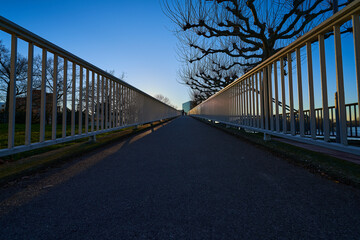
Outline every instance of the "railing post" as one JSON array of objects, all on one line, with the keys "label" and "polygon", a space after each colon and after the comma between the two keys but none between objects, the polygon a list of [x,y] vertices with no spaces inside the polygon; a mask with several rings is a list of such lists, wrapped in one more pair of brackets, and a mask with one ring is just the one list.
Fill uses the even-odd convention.
[{"label": "railing post", "polygon": [[282,102],[282,122],[283,128],[282,130],[286,135],[287,131],[287,127],[286,104],[285,87],[284,69],[284,63],[283,58],[280,58],[280,62],[281,80],[281,84]]},{"label": "railing post", "polygon": [[28,80],[27,85],[27,90],[26,111],[26,119],[25,140],[25,145],[27,145],[31,144],[31,132],[32,112],[32,95],[33,87],[32,89],[33,81],[33,57],[34,47],[32,43],[29,43],[28,50],[28,63],[27,76]]},{"label": "railing post", "polygon": [[338,99],[339,119],[340,129],[340,138],[341,142],[343,145],[347,145],[346,113],[345,104],[344,88],[343,71],[342,54],[341,43],[340,26],[335,26],[333,27],[334,31],[335,51],[336,76],[337,89]]},{"label": "railing post", "polygon": [[279,132],[280,132],[279,112],[279,107],[278,90],[278,76],[277,65],[277,61],[275,61],[274,64],[274,85],[275,103],[275,119],[276,131]]},{"label": "railing post", "polygon": [[341,142],[340,127],[339,120],[338,103],[338,96],[336,91],[335,94],[335,113],[336,129],[336,142],[339,143]]},{"label": "railing post", "polygon": [[259,92],[258,77],[258,73],[255,73],[255,82],[256,90],[255,88],[256,92],[256,125],[259,129],[260,128],[260,124],[259,109]]},{"label": "railing post", "polygon": [[[90,88],[89,83],[89,69],[86,69],[86,84],[85,101],[85,134],[88,134],[89,122],[89,88]],[[94,91],[92,87],[92,95],[91,99],[92,103],[91,106],[93,106],[94,100]]]},{"label": "railing post", "polygon": [[[261,116],[261,128],[264,129],[265,129],[265,121],[263,121],[267,118],[265,118],[264,105],[264,73],[264,69],[263,69],[259,72],[260,78],[259,77],[260,93],[260,100]],[[262,75],[260,74],[263,73]]]},{"label": "railing post", "polygon": [[83,92],[83,68],[84,67],[80,66],[80,71],[79,88],[79,100],[78,105],[79,103],[78,111],[79,109],[78,129],[78,133],[81,134],[82,134],[82,109],[83,95],[82,90]]},{"label": "railing post", "polygon": [[326,67],[325,56],[324,35],[319,35],[318,38],[319,45],[320,65],[321,80],[322,96],[323,119],[323,121],[324,141],[330,141],[330,139],[329,134],[330,136],[329,127],[329,114],[328,105],[327,84]]},{"label": "railing post", "polygon": [[68,67],[67,63],[67,59],[64,58],[64,62],[63,85],[63,104],[62,129],[62,137],[65,138],[66,136],[66,132],[67,114],[67,67]]},{"label": "railing post", "polygon": [[252,110],[253,112],[252,127],[256,127],[256,110],[255,112],[256,108],[255,95],[256,94],[255,89],[255,76],[253,75],[251,76],[251,80],[252,96],[253,108]]},{"label": "railing post", "polygon": [[9,95],[8,102],[9,100],[8,107],[8,139],[8,148],[13,148],[14,146],[15,132],[15,122],[16,100],[16,81],[17,49],[17,37],[14,35],[12,35],[11,40],[11,55],[10,78]]},{"label": "railing post", "polygon": [[[95,83],[96,79],[95,74],[96,73],[92,72],[92,105],[91,124],[91,132],[95,131],[95,92]],[[96,87],[97,85],[96,90],[96,131],[100,130],[99,129],[99,103],[100,105],[99,98],[99,92],[100,88],[99,81],[99,77],[97,78]]]},{"label": "railing post", "polygon": [[272,64],[270,64],[267,69],[268,71],[268,105],[267,105],[269,109],[269,113],[270,129],[272,131],[274,131],[273,111],[273,107],[272,100],[273,99],[272,94]]},{"label": "railing post", "polygon": [[75,99],[76,81],[76,66],[75,62],[72,62],[72,104],[71,121],[71,136],[74,136],[75,134]]},{"label": "railing post", "polygon": [[[353,15],[352,16],[353,29],[354,45],[355,61],[356,77],[357,87],[358,107],[359,111],[358,112],[359,114],[358,118],[360,121],[360,25],[359,14],[355,14]],[[356,113],[355,115],[355,120],[356,118]],[[355,109],[356,111],[356,106]]]},{"label": "railing post", "polygon": [[292,62],[291,53],[290,51],[287,55],[288,71],[288,84],[289,96],[290,114],[290,125],[291,135],[293,135],[294,136],[296,132],[295,127],[294,107],[293,98],[293,89],[292,70]]},{"label": "railing post", "polygon": [[303,105],[303,97],[302,82],[301,65],[301,61],[300,48],[296,48],[296,58],[297,74],[298,92],[298,101],[299,109],[298,107],[299,120],[299,124],[300,136],[303,137],[305,136],[304,118]]},{"label": "railing post", "polygon": [[310,117],[310,127],[311,135],[312,139],[316,139],[316,119],[314,105],[314,96],[313,77],[313,71],[312,58],[311,43],[309,42],[306,43],[307,55],[308,77],[309,93],[309,105],[310,111],[309,109]]},{"label": "railing post", "polygon": [[[96,115],[96,131],[99,131],[100,129],[100,77],[98,73],[97,75],[97,98]],[[95,77],[93,72],[93,81],[95,81]]]},{"label": "railing post", "polygon": [[58,68],[58,57],[55,53],[54,58],[54,60],[53,64],[54,68],[53,77],[53,90],[52,107],[52,140],[55,140],[56,138],[57,119],[57,86]]},{"label": "railing post", "polygon": [[42,64],[41,89],[41,103],[40,122],[40,142],[43,142],[45,139],[45,134],[46,114],[46,79],[47,59],[47,53],[46,49],[43,49],[42,52]]}]

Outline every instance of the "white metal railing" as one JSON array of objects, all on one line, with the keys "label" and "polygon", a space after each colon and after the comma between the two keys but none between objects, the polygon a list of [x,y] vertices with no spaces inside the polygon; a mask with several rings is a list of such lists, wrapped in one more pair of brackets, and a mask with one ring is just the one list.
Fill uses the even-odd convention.
[{"label": "white metal railing", "polygon": [[[360,88],[360,23],[359,19],[360,7],[360,1],[355,1],[298,39],[288,46],[284,48],[202,103],[189,111],[191,115],[228,124],[263,133],[267,139],[267,134],[292,139],[298,141],[320,145],[331,148],[360,155],[360,148],[348,144],[349,137],[358,137],[359,122]],[[357,89],[355,103],[345,104],[345,98],[343,64],[340,27],[349,20],[352,24],[355,62],[355,70],[356,85],[350,87]],[[328,96],[329,92],[326,72],[325,49],[325,36],[330,33],[334,39],[336,79],[336,86],[337,98],[335,102],[338,118],[334,117],[334,106],[328,106]],[[312,46],[318,43],[319,55],[319,69],[321,92],[322,108],[315,108],[314,99],[314,75]],[[301,48],[305,47],[306,53],[307,80],[303,78],[302,73]],[[296,64],[297,93],[294,91],[293,80],[293,64]],[[303,83],[307,83],[309,102],[304,102]],[[294,109],[294,98],[297,94],[298,109]],[[335,135],[338,141],[333,140]],[[308,108],[304,110],[304,104]]]},{"label": "white metal railing", "polygon": [[[0,30],[11,35],[11,68],[8,103],[8,140],[7,148],[0,149],[0,157],[37,148],[112,131],[131,126],[143,124],[178,116],[180,112],[108,73],[27,30],[0,16]],[[28,44],[27,65],[27,87],[25,96],[26,102],[25,134],[22,145],[18,143],[15,130],[16,123],[15,114],[20,111],[15,102],[22,100],[16,97],[16,84],[18,84],[16,74],[18,50],[18,39],[24,40]],[[35,89],[33,85],[34,71],[34,46],[42,50],[41,67],[41,84]],[[36,101],[34,94],[40,92],[39,107],[40,114],[39,125],[39,138],[35,142],[32,134],[32,126],[34,122],[34,105]],[[48,53],[53,54],[53,73],[50,79],[46,71],[48,67]],[[62,98],[58,97],[61,90]],[[62,84],[58,81],[61,76]],[[60,59],[62,68],[60,72]],[[50,124],[47,119],[52,119]],[[67,131],[70,126],[71,132]],[[52,90],[48,87],[52,85]]]}]

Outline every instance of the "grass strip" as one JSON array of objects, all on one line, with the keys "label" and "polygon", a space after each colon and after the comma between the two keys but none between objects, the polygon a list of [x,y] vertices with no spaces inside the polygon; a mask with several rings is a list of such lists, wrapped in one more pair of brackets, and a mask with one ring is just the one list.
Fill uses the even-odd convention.
[{"label": "grass strip", "polygon": [[31,151],[15,154],[1,159],[6,163],[0,164],[0,186],[8,182],[13,181],[24,176],[36,173],[49,167],[53,167],[90,152],[100,148],[111,143],[117,142],[131,136],[145,131],[171,120],[171,119],[166,120],[168,121],[156,122],[152,124],[141,125],[136,128],[134,127],[127,128],[112,132],[101,134],[96,136],[96,142],[88,141],[88,137],[83,139],[67,143],[53,145],[48,147],[37,149]]},{"label": "grass strip", "polygon": [[260,148],[269,151],[274,155],[282,158],[289,162],[306,169],[313,173],[318,174],[331,180],[360,188],[360,165],[354,163],[321,153],[313,151],[289,144],[274,140],[268,141],[263,141],[263,133],[254,133],[248,132],[242,129],[240,131],[237,127],[227,126],[221,123],[215,123],[203,119],[195,118],[200,121],[220,129],[226,132],[234,135],[248,142],[255,144]]}]

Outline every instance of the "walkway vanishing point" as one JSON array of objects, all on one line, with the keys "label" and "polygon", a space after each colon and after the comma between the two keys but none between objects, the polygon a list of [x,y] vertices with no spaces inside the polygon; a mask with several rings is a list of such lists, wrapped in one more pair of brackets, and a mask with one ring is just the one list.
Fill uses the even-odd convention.
[{"label": "walkway vanishing point", "polygon": [[258,239],[360,239],[360,190],[328,180],[295,166],[235,137],[189,117],[180,117],[157,128],[104,148],[95,152],[91,152],[57,169],[23,180],[16,185],[0,190],[0,239]]}]

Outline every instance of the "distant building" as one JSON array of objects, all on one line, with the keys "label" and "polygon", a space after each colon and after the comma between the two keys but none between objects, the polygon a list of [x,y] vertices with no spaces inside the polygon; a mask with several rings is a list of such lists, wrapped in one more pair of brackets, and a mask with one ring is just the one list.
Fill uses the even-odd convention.
[{"label": "distant building", "polygon": [[187,102],[186,102],[182,104],[182,109],[183,107],[184,112],[188,113],[194,106],[195,108],[195,103],[193,101],[189,101]]},{"label": "distant building", "polygon": [[[32,93],[32,122],[35,123],[40,122],[40,118],[41,98],[41,90],[38,90],[34,89]],[[46,100],[45,109],[46,115],[45,119],[47,123],[51,123],[52,103],[53,94],[51,93],[46,93]],[[26,111],[26,97],[17,97],[16,100],[16,112],[21,112],[25,113]]]}]

